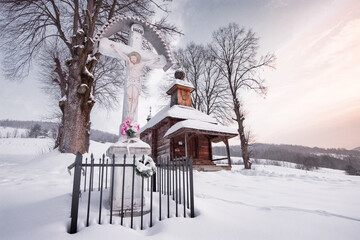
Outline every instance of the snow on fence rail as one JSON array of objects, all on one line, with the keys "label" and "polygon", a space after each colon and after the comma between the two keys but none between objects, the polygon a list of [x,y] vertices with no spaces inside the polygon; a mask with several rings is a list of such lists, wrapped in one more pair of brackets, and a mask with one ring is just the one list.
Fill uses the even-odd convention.
[{"label": "snow on fence rail", "polygon": [[[133,228],[138,228],[142,229],[153,226],[154,221],[160,221],[165,218],[169,218],[174,216],[195,217],[194,208],[193,167],[192,158],[158,159],[156,166],[157,170],[155,174],[148,178],[141,176],[137,176],[135,173],[136,164],[134,155],[132,163],[126,163],[126,154],[123,163],[116,163],[114,155],[111,161],[103,155],[96,163],[92,153],[88,163],[88,158],[85,158],[85,163],[83,163],[83,157],[79,152],[76,156],[75,162],[68,167],[69,172],[74,167],[74,175],[71,210],[71,220],[69,233],[76,233],[79,227],[87,227],[93,224],[117,224]],[[135,213],[132,204],[130,212],[124,210],[122,205],[121,210],[113,211],[114,177],[116,173],[121,174],[121,179],[125,179],[125,169],[132,171],[132,178],[124,181],[131,181],[131,202],[133,202],[134,196],[134,182],[135,178],[141,178],[141,210]],[[122,184],[122,199],[128,197],[124,191],[124,184]],[[114,171],[117,169],[123,169],[123,171]]]}]

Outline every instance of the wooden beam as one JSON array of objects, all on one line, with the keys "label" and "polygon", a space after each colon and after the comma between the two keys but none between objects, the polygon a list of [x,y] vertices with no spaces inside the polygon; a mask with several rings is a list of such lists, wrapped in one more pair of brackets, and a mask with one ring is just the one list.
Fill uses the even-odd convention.
[{"label": "wooden beam", "polygon": [[213,159],[212,144],[212,143],[209,137],[208,136],[208,141],[209,151],[209,155],[211,162]]},{"label": "wooden beam", "polygon": [[153,129],[151,130],[152,144],[151,148],[152,152],[152,156],[154,160],[155,159],[156,162],[158,156],[157,153],[157,144],[158,140],[157,142],[158,137],[157,134],[157,130],[155,129]]},{"label": "wooden beam", "polygon": [[225,158],[221,158],[210,160],[212,161],[216,161],[228,159],[228,157],[223,157]]},{"label": "wooden beam", "polygon": [[231,166],[230,151],[229,146],[228,139],[226,136],[224,139],[224,142],[226,146],[227,155],[228,161],[228,165]]}]

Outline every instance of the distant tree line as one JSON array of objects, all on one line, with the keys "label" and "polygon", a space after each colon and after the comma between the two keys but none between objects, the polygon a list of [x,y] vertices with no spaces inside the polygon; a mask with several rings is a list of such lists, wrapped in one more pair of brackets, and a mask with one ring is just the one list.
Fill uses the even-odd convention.
[{"label": "distant tree line", "polygon": [[[14,132],[7,132],[5,136],[0,136],[2,137],[11,138],[9,137],[34,138],[51,138],[56,139],[57,135],[57,124],[52,122],[30,121],[24,121],[10,120],[6,119],[8,120],[0,120],[0,126],[14,128]],[[19,129],[25,129],[29,130],[25,132],[23,131],[20,132]]]},{"label": "distant tree line", "polygon": [[[313,148],[303,146],[291,145],[280,145],[256,143],[250,146],[250,152],[251,158],[256,159],[265,159],[274,160],[299,164],[299,168],[308,169],[317,168],[321,167],[335,169],[344,170],[353,175],[360,175],[360,151],[354,150],[348,150],[339,148],[335,149],[335,148],[326,149],[317,147]],[[230,146],[230,155],[241,157],[241,150],[239,146]],[[225,147],[213,147],[213,154],[218,155],[226,155],[226,151]]]},{"label": "distant tree line", "polygon": [[0,126],[6,127],[19,128],[25,129],[29,129],[35,125],[35,124],[39,124],[43,129],[50,129],[54,127],[56,128],[57,127],[57,123],[44,121],[23,121],[6,119],[4,120],[0,120]]},{"label": "distant tree line", "polygon": [[[15,128],[14,133],[2,137],[11,137],[34,138],[38,138],[47,137],[55,139],[57,138],[58,128],[58,123],[51,122],[35,121],[27,121],[11,120],[8,119],[4,120],[0,120],[0,126],[4,127],[8,127]],[[94,129],[91,129],[90,135],[90,139],[94,141],[101,142],[116,142],[118,139],[118,135]],[[29,131],[25,134],[20,135],[17,133],[19,129],[28,129]]]}]

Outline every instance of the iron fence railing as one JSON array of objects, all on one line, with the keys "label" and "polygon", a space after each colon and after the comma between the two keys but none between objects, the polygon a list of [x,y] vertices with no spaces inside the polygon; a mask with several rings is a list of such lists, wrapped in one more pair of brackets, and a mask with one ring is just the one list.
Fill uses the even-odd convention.
[{"label": "iron fence railing", "polygon": [[[135,155],[129,162],[125,154],[122,163],[117,163],[114,154],[111,160],[104,155],[97,160],[91,153],[90,159],[83,157],[79,152],[76,156],[75,162],[68,167],[69,171],[74,167],[74,174],[71,209],[71,220],[69,233],[76,233],[79,227],[87,227],[93,224],[118,224],[124,226],[143,229],[153,226],[155,221],[160,221],[165,218],[169,218],[175,216],[194,217],[194,198],[193,169],[192,158],[158,159],[156,163],[157,170],[155,174],[148,178],[136,175],[135,166]],[[114,210],[114,190],[119,191],[121,187],[121,209]],[[140,210],[134,211],[134,192],[140,190],[141,198]],[[124,209],[124,198],[131,198],[131,209]],[[140,181],[141,189],[136,189],[135,181]],[[121,184],[114,184],[115,178],[122,179]],[[131,191],[125,191],[125,183],[131,187]],[[130,177],[126,174],[130,173]]]}]

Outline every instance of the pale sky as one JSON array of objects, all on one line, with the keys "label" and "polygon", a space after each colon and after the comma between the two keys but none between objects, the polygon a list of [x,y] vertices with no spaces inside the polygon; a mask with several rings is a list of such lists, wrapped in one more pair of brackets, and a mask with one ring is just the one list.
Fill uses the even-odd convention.
[{"label": "pale sky", "polygon": [[[253,30],[260,39],[260,54],[271,52],[277,56],[276,70],[263,72],[263,76],[267,79],[268,94],[265,99],[250,92],[243,92],[243,99],[247,110],[246,127],[252,131],[257,142],[325,147],[338,147],[350,149],[360,146],[360,0],[354,0],[225,0],[175,0],[171,2],[172,10],[169,20],[180,28],[185,35],[172,42],[171,48],[182,47],[192,41],[205,44],[211,41],[212,32],[232,22]],[[32,77],[19,83],[8,82],[1,75],[0,80],[0,119],[41,120],[49,110],[48,99],[39,89],[39,85]],[[164,75],[159,69],[151,73],[149,81],[149,96],[140,98],[139,109],[139,123],[144,124],[151,105],[153,109],[153,115],[165,104],[158,99],[159,85]],[[122,111],[107,112],[96,106],[92,114],[92,128],[118,133]],[[236,139],[232,144],[239,144]]]}]

